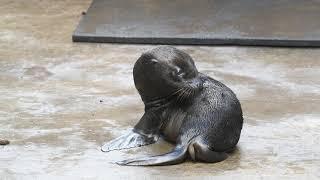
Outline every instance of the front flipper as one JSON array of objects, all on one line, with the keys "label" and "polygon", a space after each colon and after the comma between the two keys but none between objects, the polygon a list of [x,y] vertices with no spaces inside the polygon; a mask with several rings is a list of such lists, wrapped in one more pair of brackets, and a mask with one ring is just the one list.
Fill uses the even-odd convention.
[{"label": "front flipper", "polygon": [[159,138],[159,131],[162,123],[160,118],[159,117],[159,112],[161,109],[156,110],[150,109],[148,109],[141,118],[139,122],[135,125],[134,129],[123,135],[103,145],[101,149],[104,152],[108,152],[114,150],[128,149],[131,148],[138,147],[151,144],[156,142]]},{"label": "front flipper", "polygon": [[153,166],[172,165],[177,164],[183,162],[187,156],[187,148],[185,147],[176,147],[175,149],[168,153],[161,155],[145,157],[132,159],[117,162],[118,165],[135,166]]},{"label": "front flipper", "polygon": [[154,143],[159,139],[158,135],[143,135],[136,132],[132,130],[129,131],[129,132],[115,139],[108,142],[101,147],[101,151],[106,152],[112,151],[115,150],[127,149],[131,148],[138,147]]}]

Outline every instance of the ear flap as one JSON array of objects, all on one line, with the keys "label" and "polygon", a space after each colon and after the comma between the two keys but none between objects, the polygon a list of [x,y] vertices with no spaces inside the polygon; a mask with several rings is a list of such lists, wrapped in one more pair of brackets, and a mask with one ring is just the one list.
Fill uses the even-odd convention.
[{"label": "ear flap", "polygon": [[158,60],[156,59],[152,59],[149,61],[153,64],[159,63],[158,62]]}]

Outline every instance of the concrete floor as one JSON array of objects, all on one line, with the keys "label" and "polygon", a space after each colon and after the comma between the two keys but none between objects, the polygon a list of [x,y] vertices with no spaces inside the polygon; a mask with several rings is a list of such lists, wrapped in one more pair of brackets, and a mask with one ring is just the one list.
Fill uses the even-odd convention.
[{"label": "concrete floor", "polygon": [[9,139],[12,144],[0,147],[0,179],[80,179],[169,179],[193,179],[197,178],[216,179],[320,179],[320,60],[320,49],[300,49],[240,47],[211,47],[189,46],[178,47],[193,55],[199,70],[225,83],[233,89],[241,101],[244,113],[245,124],[237,151],[225,161],[214,164],[208,164],[188,162],[179,165],[162,167],[121,167],[112,163],[123,158],[151,154],[156,154],[168,151],[172,146],[162,141],[154,145],[119,152],[103,153],[99,150],[101,144],[121,134],[136,123],[143,112],[143,105],[134,87],[132,76],[133,64],[142,52],[153,47],[149,46],[99,44],[80,44],[71,42],[71,34],[78,22],[81,12],[89,6],[90,0],[80,1],[76,0],[60,1],[39,0],[21,1],[1,0],[0,13],[0,138]]}]

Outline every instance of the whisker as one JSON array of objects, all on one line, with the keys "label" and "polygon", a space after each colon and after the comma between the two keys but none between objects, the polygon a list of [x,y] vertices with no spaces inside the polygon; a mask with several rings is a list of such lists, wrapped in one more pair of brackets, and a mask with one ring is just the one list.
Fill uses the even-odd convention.
[{"label": "whisker", "polygon": [[181,102],[182,102],[184,98],[184,94],[186,93],[186,89],[184,87],[182,92],[181,90],[181,92],[178,99],[180,103]]},{"label": "whisker", "polygon": [[183,87],[174,92],[175,93],[171,94],[176,96],[176,100],[177,102],[181,102],[195,95],[196,91],[195,89],[189,86],[185,86],[187,87]]},{"label": "whisker", "polygon": [[188,92],[188,89],[186,88],[183,95],[183,100],[185,100],[187,96]]},{"label": "whisker", "polygon": [[180,92],[178,98],[178,102],[181,102],[183,97],[184,91],[184,90]]},{"label": "whisker", "polygon": [[189,92],[188,88],[185,88],[185,90],[183,96],[183,100],[187,99],[188,97],[188,92]]},{"label": "whisker", "polygon": [[187,96],[188,99],[190,97],[191,89],[190,88],[186,88],[188,89],[187,93],[188,91]]},{"label": "whisker", "polygon": [[173,95],[177,94],[178,93],[184,89],[182,88],[179,89],[172,94]]},{"label": "whisker", "polygon": [[191,97],[193,91],[192,88],[188,88],[189,90],[188,97]]}]

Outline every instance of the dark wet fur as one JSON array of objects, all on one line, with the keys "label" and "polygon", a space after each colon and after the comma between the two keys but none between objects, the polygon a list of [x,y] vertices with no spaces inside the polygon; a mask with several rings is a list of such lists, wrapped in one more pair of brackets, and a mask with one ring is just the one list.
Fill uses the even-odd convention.
[{"label": "dark wet fur", "polygon": [[132,131],[106,144],[102,147],[102,151],[110,151],[135,147],[155,143],[161,135],[168,141],[175,143],[176,147],[170,152],[162,155],[140,158],[131,159],[119,162],[120,165],[136,165],[140,166],[159,165],[169,165],[181,163],[188,157],[195,161],[210,162],[218,162],[227,158],[227,153],[234,149],[239,140],[243,122],[241,106],[235,94],[230,89],[220,82],[198,72],[192,59],[189,55],[177,49],[170,46],[161,46],[143,54],[136,62],[133,73],[136,87],[140,94],[145,106],[145,113]]}]

